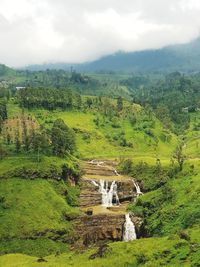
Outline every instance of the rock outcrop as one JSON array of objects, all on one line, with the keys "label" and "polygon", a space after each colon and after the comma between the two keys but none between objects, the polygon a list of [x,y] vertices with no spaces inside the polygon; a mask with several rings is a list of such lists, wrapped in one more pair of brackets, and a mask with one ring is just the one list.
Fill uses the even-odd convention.
[{"label": "rock outcrop", "polygon": [[[101,194],[99,191],[99,187],[95,186],[90,179],[82,179],[81,182],[81,191],[79,199],[79,203],[80,207],[83,207],[100,205],[102,200]],[[124,202],[125,201],[130,201],[136,196],[136,192],[135,187],[131,179],[130,180],[126,180],[120,181],[116,181],[117,185],[117,190],[120,203]],[[109,187],[110,186],[112,181],[108,181]],[[94,182],[99,183],[97,180]]]},{"label": "rock outcrop", "polygon": [[[104,240],[121,241],[123,237],[123,233],[124,229],[123,228],[125,220],[125,218],[124,214],[97,214],[99,215],[88,216],[86,215],[82,216],[78,219],[77,220],[75,224],[76,240],[77,242],[81,242],[81,245],[88,246],[94,243],[98,243],[100,241]],[[136,217],[132,216],[131,219],[132,219],[134,223],[136,228],[136,232],[139,233],[142,226],[142,222],[141,218]]]},{"label": "rock outcrop", "polygon": [[98,189],[98,187],[96,187],[92,184],[91,180],[87,180],[83,179],[81,181],[81,192],[79,198],[79,206],[82,207],[86,207],[100,205],[102,200],[102,198],[101,194]]},{"label": "rock outcrop", "polygon": [[[120,241],[123,239],[125,218],[126,209],[129,202],[136,197],[136,189],[132,180],[127,177],[119,175],[115,169],[117,162],[113,161],[97,160],[93,160],[85,163],[84,171],[85,173],[84,178],[81,179],[81,191],[79,199],[79,205],[85,212],[85,214],[76,219],[74,225],[74,242],[73,240],[74,246],[87,247],[93,244],[103,243],[109,240],[114,241]],[[134,222],[137,237],[141,237],[143,232],[143,224],[142,219],[133,215],[130,215],[130,219]],[[98,206],[102,208],[102,195],[104,198],[107,193],[113,197],[111,205],[107,205],[107,210],[104,202],[104,210],[98,209]],[[97,256],[101,255],[101,251],[91,256],[91,260]],[[119,198],[120,205],[113,205],[117,200]],[[102,182],[100,187],[100,180],[104,181]]]}]

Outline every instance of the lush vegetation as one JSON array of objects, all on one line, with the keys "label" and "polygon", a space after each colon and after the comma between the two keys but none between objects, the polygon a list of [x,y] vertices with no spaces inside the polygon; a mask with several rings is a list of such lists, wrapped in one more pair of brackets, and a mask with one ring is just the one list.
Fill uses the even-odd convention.
[{"label": "lush vegetation", "polygon": [[[75,72],[55,71],[13,71],[6,68],[1,76],[0,93],[0,214],[1,221],[0,234],[0,244],[2,253],[20,253],[22,254],[3,255],[0,259],[2,266],[37,266],[37,257],[45,257],[44,266],[95,266],[198,266],[199,260],[198,226],[200,222],[199,205],[199,173],[200,167],[199,162],[200,115],[199,74],[183,75],[176,72],[164,77],[159,75],[130,75],[102,74],[83,75]],[[69,251],[69,244],[73,236],[73,219],[80,215],[78,207],[79,181],[81,174],[81,161],[94,158],[115,159],[120,160],[119,171],[136,179],[145,194],[129,205],[129,210],[144,219],[144,238],[127,244],[122,242],[110,244],[104,257],[91,260],[87,259],[96,249],[89,250],[81,254]],[[20,85],[27,88],[15,88]]]},{"label": "lush vegetation", "polygon": [[[121,267],[128,266],[132,267],[141,266],[198,266],[200,258],[197,252],[199,245],[199,230],[197,226],[195,229],[186,231],[191,240],[186,240],[177,236],[166,237],[162,238],[155,238],[141,239],[136,242],[132,242],[128,243],[120,242],[110,244],[106,254],[102,257],[91,260],[88,259],[96,250],[90,250],[84,253],[80,254],[72,252],[58,256],[53,255],[45,258],[42,264],[44,266],[79,266],[79,265],[87,267],[98,266],[117,266]],[[4,255],[0,259],[0,263],[4,266],[16,266],[19,264],[22,266],[38,266],[37,258],[19,254]]]}]

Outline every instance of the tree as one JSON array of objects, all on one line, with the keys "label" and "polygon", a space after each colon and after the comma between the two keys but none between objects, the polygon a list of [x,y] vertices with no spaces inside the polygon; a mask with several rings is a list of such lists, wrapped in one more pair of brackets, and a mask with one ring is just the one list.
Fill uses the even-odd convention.
[{"label": "tree", "polygon": [[3,120],[0,114],[0,134],[1,134],[3,127]]},{"label": "tree", "polygon": [[7,107],[5,101],[0,101],[0,115],[2,119],[2,120],[6,120],[7,118]]},{"label": "tree", "polygon": [[173,157],[177,162],[179,166],[179,170],[182,171],[184,162],[186,159],[185,154],[184,156],[182,149],[183,151],[183,144],[179,144],[181,145],[178,145],[173,155]]},{"label": "tree", "polygon": [[5,148],[3,146],[1,142],[0,144],[0,160],[1,160],[7,156],[7,152]]},{"label": "tree", "polygon": [[93,103],[92,99],[89,97],[87,97],[86,101],[86,105],[88,108],[92,108],[91,107]]},{"label": "tree", "polygon": [[81,109],[82,104],[82,100],[80,94],[77,94],[76,97],[76,105],[77,109]]},{"label": "tree", "polygon": [[119,96],[117,100],[117,109],[118,111],[122,111],[123,107],[123,100],[121,96]]},{"label": "tree", "polygon": [[33,133],[31,143],[32,147],[35,153],[36,151],[37,155],[37,160],[39,163],[40,159],[40,155],[41,153],[46,154],[44,153],[48,152],[49,148],[49,141],[47,136],[45,132],[39,133],[40,132],[35,133],[33,130]]},{"label": "tree", "polygon": [[68,153],[73,153],[75,149],[75,136],[73,130],[72,130],[66,125],[62,119],[58,119],[54,122],[51,133],[51,137],[53,153],[54,155],[64,157],[65,154]]},{"label": "tree", "polygon": [[21,143],[19,139],[19,136],[16,136],[15,141],[15,149],[17,153],[19,153],[21,148]]}]

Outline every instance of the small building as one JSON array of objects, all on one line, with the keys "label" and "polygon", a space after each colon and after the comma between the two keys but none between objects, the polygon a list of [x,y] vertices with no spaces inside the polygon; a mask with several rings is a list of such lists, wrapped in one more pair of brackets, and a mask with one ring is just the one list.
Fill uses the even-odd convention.
[{"label": "small building", "polygon": [[17,90],[25,89],[27,87],[17,86],[16,89]]}]

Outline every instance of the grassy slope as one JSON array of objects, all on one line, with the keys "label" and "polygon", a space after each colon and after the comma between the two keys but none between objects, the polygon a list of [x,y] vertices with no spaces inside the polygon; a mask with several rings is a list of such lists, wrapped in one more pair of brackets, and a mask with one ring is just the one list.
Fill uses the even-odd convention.
[{"label": "grassy slope", "polygon": [[185,149],[185,152],[188,157],[193,158],[200,157],[200,119],[200,113],[199,111],[195,113],[191,113],[190,118],[191,118],[190,127],[187,132],[186,137],[186,143],[187,145]]},{"label": "grassy slope", "polygon": [[[106,255],[102,258],[97,258],[93,260],[89,260],[88,258],[95,250],[90,250],[84,253],[80,254],[71,253],[63,254],[57,257],[53,255],[45,258],[46,263],[39,263],[43,266],[52,266],[56,267],[67,266],[99,267],[116,266],[123,267],[150,266],[148,267],[157,266],[198,266],[200,258],[197,252],[198,247],[200,244],[197,237],[200,233],[197,227],[192,230],[188,230],[188,233],[191,239],[190,242],[172,236],[171,238],[166,237],[160,238],[156,238],[142,239],[128,243],[120,242],[110,244],[110,248]],[[1,256],[0,260],[0,264],[5,267],[24,266],[38,266],[37,259],[38,258],[17,254]]]},{"label": "grassy slope", "polygon": [[176,179],[170,179],[164,187],[147,193],[139,199],[138,203],[133,203],[130,208],[133,211],[141,215],[145,214],[146,226],[147,232],[151,235],[159,236],[162,235],[166,235],[177,232],[183,229],[186,229],[194,224],[200,223],[200,193],[200,186],[199,182],[200,180],[199,169],[200,171],[199,165],[195,164],[194,170],[190,170],[190,165],[189,161],[185,168],[185,169],[182,173],[178,174]]},{"label": "grassy slope", "polygon": [[[179,238],[169,239],[167,237],[144,239],[127,244],[119,242],[111,245],[113,249],[105,259],[97,259],[93,261],[88,261],[88,257],[92,252],[90,251],[75,257],[72,253],[64,254],[58,257],[51,256],[47,257],[48,263],[43,263],[44,266],[50,266],[49,263],[53,266],[80,266],[100,266],[139,266],[144,257],[143,265],[148,266],[160,266],[161,263],[165,266],[192,266],[191,261],[196,267],[195,263],[199,262],[199,254],[195,253],[196,245],[194,245],[194,254],[192,251],[192,243],[198,242],[194,239],[199,235],[199,231],[193,223],[198,221],[199,213],[199,172],[200,168],[197,158],[199,154],[198,149],[191,145],[193,141],[190,138],[193,133],[191,129],[187,136],[188,145],[185,150],[186,155],[192,155],[194,159],[185,167],[186,172],[181,174],[177,179],[173,179],[168,182],[173,191],[175,196],[172,202],[166,202],[161,206],[159,201],[153,215],[148,218],[148,222],[150,231],[154,231],[159,225],[157,234],[169,234],[174,233],[183,228],[190,234],[190,245],[185,241],[180,241]],[[106,157],[118,157],[121,155],[133,157],[135,161],[143,160],[155,165],[155,157],[158,156],[162,159],[162,164],[168,164],[170,156],[176,145],[176,138],[172,135],[172,139],[169,143],[160,141],[156,151],[154,145],[149,145],[150,137],[145,137],[143,132],[134,130],[128,121],[120,121],[121,128],[117,129],[113,129],[109,123],[105,123],[100,129],[96,127],[93,120],[96,115],[91,113],[75,112],[57,112],[50,113],[44,110],[33,112],[40,122],[45,124],[49,128],[52,124],[48,122],[60,117],[71,127],[80,129],[83,132],[77,134],[77,145],[79,149],[79,153],[83,158]],[[18,255],[6,255],[1,257],[1,263],[6,266],[37,266],[36,259],[31,257],[16,254]],[[126,138],[136,145],[132,148],[124,148],[106,138],[107,132],[112,134],[122,130],[122,128],[125,132]],[[31,168],[38,165],[31,159],[25,159],[12,158],[1,162],[0,171],[10,168],[14,168],[14,164],[30,164]],[[38,250],[42,251],[41,255],[45,255],[49,254],[52,247],[52,254],[57,249],[63,253],[62,245],[48,244],[48,249],[44,251],[43,241],[41,241],[42,245],[36,244],[39,249],[35,252],[35,244],[32,255],[40,255]],[[150,202],[160,198],[160,190],[156,190],[145,195],[140,199],[145,202]],[[42,199],[46,199],[46,189],[53,198],[54,192],[48,187],[37,188],[41,194],[41,201],[35,204],[39,206]],[[163,131],[161,124],[156,120],[156,125],[153,131],[158,138]],[[59,219],[54,217],[54,219],[50,226],[62,227],[62,223]],[[52,158],[44,158],[40,166],[47,166],[52,163]],[[25,244],[23,242],[21,251],[9,249],[7,251],[21,252],[31,254],[29,250],[24,248]],[[63,197],[62,200],[57,200],[50,204],[53,210],[59,201],[63,202]],[[84,140],[83,133],[89,133],[90,137],[90,141]],[[195,167],[194,171],[189,174],[190,166],[192,163]],[[24,194],[24,203],[30,198]],[[13,114],[13,104],[10,109],[10,114]],[[22,190],[25,187],[23,179]],[[34,203],[36,198],[34,189],[34,199]],[[162,227],[158,224],[162,220]],[[27,211],[28,217],[32,215]],[[32,222],[28,226],[34,226]],[[44,221],[44,229],[47,224]],[[45,211],[42,207],[40,212]],[[63,205],[64,211],[67,207]],[[11,243],[10,248],[13,246],[17,248]],[[14,109],[18,109],[14,104]],[[40,188],[44,188],[43,193]],[[21,190],[17,193],[21,195]],[[21,206],[23,211],[25,206]],[[38,227],[42,227],[39,222]],[[44,243],[49,242],[45,240]]]},{"label": "grassy slope", "polygon": [[[68,199],[61,194],[67,190],[73,199],[73,190],[69,190],[68,186],[62,182],[51,181],[39,179],[34,180],[15,178],[11,179],[3,180],[0,181],[0,194],[1,198],[0,207],[0,213],[1,221],[0,236],[2,247],[2,251],[21,251],[19,252],[28,251],[26,248],[26,243],[33,247],[34,247],[33,241],[29,239],[36,239],[35,247],[37,247],[39,243],[43,243],[43,246],[41,245],[41,254],[43,254],[43,247],[45,251],[45,244],[51,248],[54,245],[50,239],[57,236],[56,232],[60,231],[63,232],[62,240],[67,239],[72,230],[72,225],[70,221],[67,221],[65,217],[74,217],[80,212],[75,208],[71,207],[67,202]],[[18,246],[14,246],[15,242]],[[38,254],[37,248],[35,248],[37,253]],[[29,255],[31,252],[30,248]]]},{"label": "grassy slope", "polygon": [[[175,136],[171,133],[172,139],[168,142],[163,142],[160,137],[164,130],[160,122],[154,118],[155,122],[155,126],[152,131],[159,141],[157,149],[155,146],[155,141],[153,137],[150,137],[142,131],[136,128],[140,128],[140,121],[134,128],[127,119],[119,118],[118,120],[119,128],[113,128],[111,122],[103,119],[102,115],[90,112],[85,113],[81,112],[71,111],[62,112],[56,111],[51,113],[45,110],[38,110],[33,112],[39,122],[47,127],[51,127],[52,122],[57,118],[62,118],[68,126],[78,129],[79,133],[77,133],[77,145],[80,157],[85,158],[103,158],[127,157],[127,156],[136,158],[151,157],[155,159],[158,156],[164,159],[168,158],[177,142]],[[126,134],[124,136],[127,141],[132,143],[134,147],[123,147],[118,144],[120,142],[114,141],[115,137],[119,136],[122,131]],[[100,125],[98,128],[93,121],[98,116],[100,120]],[[85,134],[89,136],[89,138],[84,139]]]}]

